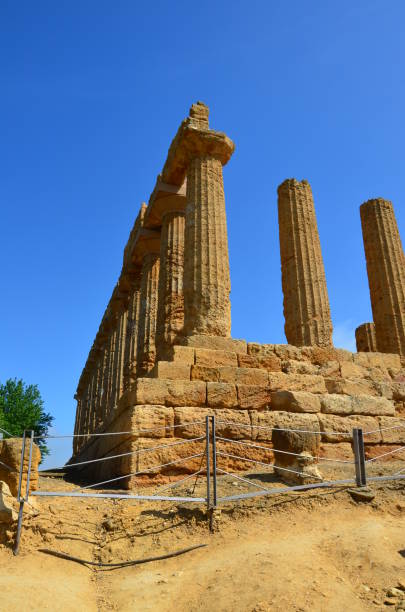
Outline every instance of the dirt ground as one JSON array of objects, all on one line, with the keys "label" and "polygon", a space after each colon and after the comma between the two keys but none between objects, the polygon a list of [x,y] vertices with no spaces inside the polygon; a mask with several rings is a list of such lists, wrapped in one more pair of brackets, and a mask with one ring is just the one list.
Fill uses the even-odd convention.
[{"label": "dirt ground", "polygon": [[[5,611],[133,611],[186,612],[215,610],[260,612],[275,611],[328,611],[405,610],[405,597],[387,597],[387,590],[402,583],[405,590],[405,482],[392,481],[371,485],[376,497],[370,503],[355,502],[345,487],[338,490],[321,489],[298,493],[290,493],[229,503],[216,513],[214,533],[208,531],[204,506],[168,503],[66,498],[34,498],[39,514],[25,517],[19,557],[14,557],[10,547],[14,533],[2,533],[6,541],[0,547],[0,611]],[[208,545],[180,556],[126,568],[112,569],[93,568],[45,554],[39,549],[48,548],[92,561],[117,562],[169,553],[196,544]],[[75,486],[54,478],[42,478],[41,489],[76,490]],[[245,484],[229,478],[220,481],[221,491],[228,495],[243,491]],[[196,494],[203,494],[203,482],[197,485]],[[185,484],[179,491],[186,492]]]}]

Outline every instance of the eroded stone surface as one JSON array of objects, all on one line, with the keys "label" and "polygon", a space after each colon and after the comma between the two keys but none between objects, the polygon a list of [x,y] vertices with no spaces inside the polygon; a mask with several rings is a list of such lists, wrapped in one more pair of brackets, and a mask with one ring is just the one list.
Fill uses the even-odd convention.
[{"label": "eroded stone surface", "polygon": [[284,300],[285,332],[288,343],[297,346],[309,346],[313,345],[326,346],[332,345],[332,327],[324,268],[311,188],[307,181],[300,182],[294,179],[288,179],[278,187],[278,208],[281,263]]}]

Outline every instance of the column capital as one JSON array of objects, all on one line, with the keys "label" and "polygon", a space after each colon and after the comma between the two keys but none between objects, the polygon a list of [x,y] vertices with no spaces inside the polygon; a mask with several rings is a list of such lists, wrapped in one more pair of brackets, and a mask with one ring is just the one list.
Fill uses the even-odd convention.
[{"label": "column capital", "polygon": [[195,123],[192,118],[186,118],[182,123],[169,149],[167,159],[162,172],[162,178],[164,182],[176,185],[182,185],[188,167],[191,160],[200,157],[212,157],[220,161],[224,165],[229,161],[235,149],[234,143],[226,134],[212,130],[195,127]]}]

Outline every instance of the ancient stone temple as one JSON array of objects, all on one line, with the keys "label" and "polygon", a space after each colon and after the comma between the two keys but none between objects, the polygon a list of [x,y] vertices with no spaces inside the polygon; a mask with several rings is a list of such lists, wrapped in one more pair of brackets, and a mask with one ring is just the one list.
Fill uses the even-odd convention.
[{"label": "ancient stone temple", "polygon": [[[390,207],[365,204],[363,227],[373,305],[374,322],[357,329],[358,354],[332,347],[332,327],[327,288],[311,188],[307,182],[290,179],[279,185],[278,196],[280,248],[286,334],[289,345],[248,343],[231,337],[230,278],[223,172],[235,149],[229,137],[209,127],[208,108],[199,101],[191,107],[189,115],[180,125],[147,204],[142,204],[124,250],[122,269],[102,319],[76,390],[77,406],[73,462],[95,458],[125,455],[90,467],[88,473],[99,481],[122,475],[121,486],[134,486],[133,474],[164,462],[158,446],[172,442],[171,457],[181,459],[201,449],[198,441],[185,448],[182,440],[195,438],[203,433],[201,423],[207,415],[216,414],[218,435],[227,438],[230,451],[234,440],[254,440],[271,449],[274,442],[272,432],[255,426],[284,427],[321,432],[319,452],[327,457],[331,448],[339,448],[340,456],[351,456],[350,437],[353,426],[374,432],[366,441],[367,452],[380,445],[405,443],[403,429],[389,430],[405,411],[405,372],[400,362],[404,352],[404,262],[398,234]],[[197,470],[200,459],[162,470],[161,476],[186,473]],[[239,464],[229,453],[227,469],[238,469]],[[374,254],[368,240],[376,244]]]}]

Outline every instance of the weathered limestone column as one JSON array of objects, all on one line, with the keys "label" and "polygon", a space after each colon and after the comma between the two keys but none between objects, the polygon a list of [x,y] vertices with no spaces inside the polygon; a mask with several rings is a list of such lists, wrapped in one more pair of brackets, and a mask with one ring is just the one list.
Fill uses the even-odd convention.
[{"label": "weathered limestone column", "polygon": [[355,333],[357,352],[377,352],[377,344],[376,339],[375,328],[374,323],[370,322],[363,324],[356,328]]},{"label": "weathered limestone column", "polygon": [[140,377],[148,373],[154,366],[156,354],[155,343],[159,275],[159,253],[146,253],[143,258],[140,303],[140,310],[137,353],[137,375]]},{"label": "weathered limestone column", "polygon": [[163,217],[161,232],[160,266],[159,281],[156,338],[157,359],[167,359],[168,349],[183,330],[184,322],[184,304],[183,285],[184,263],[184,248],[185,214],[177,211],[166,213]]},{"label": "weathered limestone column", "polygon": [[130,389],[136,380],[137,358],[137,350],[138,334],[140,310],[140,302],[141,272],[134,277],[128,308],[128,317],[126,331],[124,357],[124,382],[123,380],[124,390]]},{"label": "weathered limestone column", "polygon": [[282,280],[284,299],[285,332],[288,343],[297,346],[332,346],[332,326],[325,274],[311,188],[308,182],[304,180],[300,182],[294,179],[288,179],[278,187],[278,209]]},{"label": "weathered limestone column", "polygon": [[184,335],[207,335],[229,337],[231,328],[230,303],[230,277],[227,230],[222,168],[232,155],[234,148],[232,141],[223,134],[209,130],[208,118],[209,110],[203,103],[197,103],[190,109],[189,127],[184,135],[182,143],[186,150],[188,159],[187,172],[187,201],[185,221],[185,251],[186,255],[184,267]]},{"label": "weathered limestone column", "polygon": [[378,351],[388,353],[395,353],[405,357],[405,258],[392,204],[390,201],[380,198],[367,201],[360,206],[360,212],[372,310],[375,327]]}]

